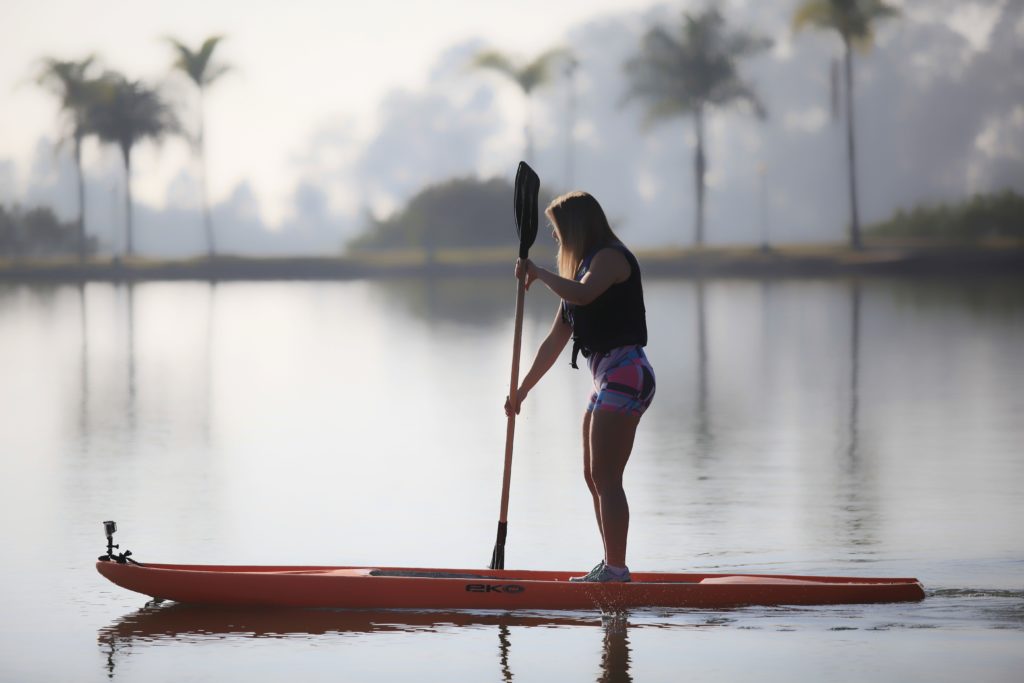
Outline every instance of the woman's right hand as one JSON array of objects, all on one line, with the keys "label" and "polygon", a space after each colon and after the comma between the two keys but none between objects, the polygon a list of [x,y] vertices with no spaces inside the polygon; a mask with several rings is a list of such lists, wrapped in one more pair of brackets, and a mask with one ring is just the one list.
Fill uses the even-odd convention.
[{"label": "woman's right hand", "polygon": [[[525,399],[528,392],[521,388],[517,390],[516,403],[514,410],[514,414],[519,414],[521,409],[522,403]],[[513,413],[513,410],[510,397],[506,397],[506,401],[504,407],[505,413],[507,417],[512,417]]]},{"label": "woman's right hand", "polygon": [[539,268],[528,259],[520,259],[516,260],[515,273],[516,279],[524,280],[525,289],[528,290],[533,281],[539,278]]}]

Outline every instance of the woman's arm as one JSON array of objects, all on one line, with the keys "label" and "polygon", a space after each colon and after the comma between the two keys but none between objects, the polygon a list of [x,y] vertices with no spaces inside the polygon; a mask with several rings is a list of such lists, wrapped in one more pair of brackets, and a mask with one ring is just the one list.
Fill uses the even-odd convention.
[{"label": "woman's arm", "polygon": [[[527,270],[527,287],[534,279],[539,279],[554,293],[569,303],[579,305],[588,305],[612,285],[629,279],[631,272],[630,264],[619,250],[608,248],[598,252],[593,259],[586,274],[580,281],[570,280],[538,266],[527,259],[525,263]],[[522,268],[522,263],[517,262],[517,276]]]},{"label": "woman's arm", "polygon": [[[523,401],[529,392],[540,380],[553,365],[571,337],[571,326],[562,319],[561,310],[560,304],[548,335],[541,344],[530,368],[517,390],[517,404],[514,412],[519,413]],[[506,400],[505,409],[507,415],[511,415],[510,401]]]}]

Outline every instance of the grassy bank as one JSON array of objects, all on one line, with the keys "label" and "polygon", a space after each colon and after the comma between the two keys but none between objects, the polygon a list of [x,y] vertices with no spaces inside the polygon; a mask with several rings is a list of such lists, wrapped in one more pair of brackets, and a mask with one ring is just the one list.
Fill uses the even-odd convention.
[{"label": "grassy bank", "polygon": [[[401,250],[363,252],[337,257],[278,257],[256,258],[226,257],[173,260],[134,259],[113,261],[95,259],[80,263],[74,258],[38,260],[0,260],[0,281],[49,281],[238,280],[337,279],[414,276],[508,276],[517,251],[511,247],[487,249]],[[726,248],[638,250],[638,255],[648,276],[681,277],[817,277],[877,274],[895,276],[969,276],[993,273],[1024,275],[1024,244],[1012,243],[984,246],[932,246],[888,243],[874,245],[862,251],[826,246],[795,246],[775,248],[765,251],[755,248]],[[550,253],[536,255],[539,262],[551,261]]]}]

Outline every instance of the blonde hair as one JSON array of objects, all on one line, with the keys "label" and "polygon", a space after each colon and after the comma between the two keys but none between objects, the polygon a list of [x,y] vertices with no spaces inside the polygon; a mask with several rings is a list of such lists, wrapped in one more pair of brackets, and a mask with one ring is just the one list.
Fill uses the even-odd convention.
[{"label": "blonde hair", "polygon": [[545,210],[545,214],[557,229],[560,239],[557,260],[559,273],[562,277],[574,279],[584,258],[598,248],[619,240],[611,229],[603,210],[595,198],[586,192],[574,191],[562,195],[554,199]]}]

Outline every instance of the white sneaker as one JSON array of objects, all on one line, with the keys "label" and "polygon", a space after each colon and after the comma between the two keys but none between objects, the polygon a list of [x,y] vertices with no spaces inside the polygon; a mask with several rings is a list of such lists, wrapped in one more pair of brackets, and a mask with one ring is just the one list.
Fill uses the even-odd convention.
[{"label": "white sneaker", "polygon": [[631,582],[631,576],[627,567],[622,573],[612,569],[603,560],[587,574],[579,577],[571,577],[568,581],[573,582]]}]

